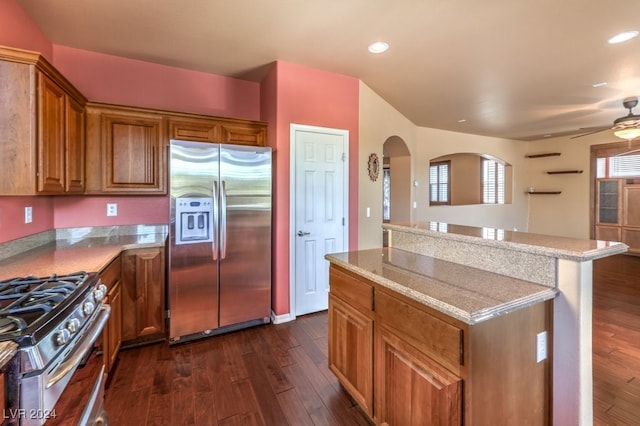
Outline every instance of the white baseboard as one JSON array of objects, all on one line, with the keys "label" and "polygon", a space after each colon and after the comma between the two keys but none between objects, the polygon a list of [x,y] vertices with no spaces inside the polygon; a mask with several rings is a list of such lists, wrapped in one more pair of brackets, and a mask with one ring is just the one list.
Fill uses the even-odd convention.
[{"label": "white baseboard", "polygon": [[289,322],[293,320],[294,319],[290,314],[290,313],[280,315],[276,315],[272,310],[271,315],[271,320],[273,324],[279,324]]}]

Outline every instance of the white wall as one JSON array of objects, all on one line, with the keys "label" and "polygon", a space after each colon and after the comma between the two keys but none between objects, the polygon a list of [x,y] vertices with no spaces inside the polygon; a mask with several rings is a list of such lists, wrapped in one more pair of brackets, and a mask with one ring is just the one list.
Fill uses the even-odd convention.
[{"label": "white wall", "polygon": [[[364,249],[382,246],[382,177],[374,183],[369,179],[366,166],[369,155],[374,152],[382,159],[382,145],[390,136],[398,136],[405,142],[411,154],[411,182],[418,180],[418,187],[410,186],[407,200],[417,203],[417,209],[411,209],[411,221],[439,221],[447,223],[489,227],[579,238],[590,238],[590,145],[616,142],[620,141],[607,131],[576,139],[565,137],[526,142],[467,134],[415,126],[366,85],[360,81],[360,91],[359,214],[359,248]],[[501,205],[428,206],[428,167],[430,159],[458,152],[486,154],[500,158],[513,166],[513,181],[512,204]],[[539,190],[562,190],[560,195],[529,195],[525,192],[532,186]],[[583,174],[567,175],[547,175],[546,170],[573,169],[583,170]],[[527,160],[526,153],[561,152],[561,156]],[[370,207],[371,217],[366,217],[366,207]]]},{"label": "white wall", "polygon": [[[447,223],[526,231],[528,222],[527,197],[524,193],[527,181],[525,155],[527,144],[519,141],[466,134],[435,129],[425,128],[418,128],[418,136],[416,153],[414,157],[415,171],[415,177],[419,183],[416,193],[417,208],[415,219],[420,220],[438,221]],[[434,206],[430,207],[428,200],[428,167],[430,159],[458,152],[486,154],[502,159],[513,166],[513,185],[512,204],[496,205]]]},{"label": "white wall", "polygon": [[[555,138],[531,142],[527,144],[529,153],[560,152],[560,156],[535,159],[528,159],[527,180],[525,187],[534,187],[538,190],[559,190],[563,192],[558,195],[537,195],[529,196],[530,221],[529,228],[531,232],[579,238],[590,238],[590,212],[591,208],[590,191],[590,145],[620,142],[610,131],[604,131],[596,134],[575,139],[564,137]],[[584,170],[581,174],[550,175],[545,172],[552,170],[570,170]]]},{"label": "white wall", "polygon": [[[382,173],[375,183],[370,180],[367,171],[367,163],[370,153],[376,153],[382,159],[383,144],[390,136],[396,136],[402,139],[407,146],[413,160],[416,143],[416,126],[391,106],[365,84],[360,81],[360,104],[359,115],[360,119],[359,136],[359,202],[358,225],[358,245],[359,249],[382,247]],[[366,218],[366,207],[370,208],[371,216]],[[413,195],[411,194],[407,199],[413,199]],[[408,181],[414,180],[412,175]]]}]

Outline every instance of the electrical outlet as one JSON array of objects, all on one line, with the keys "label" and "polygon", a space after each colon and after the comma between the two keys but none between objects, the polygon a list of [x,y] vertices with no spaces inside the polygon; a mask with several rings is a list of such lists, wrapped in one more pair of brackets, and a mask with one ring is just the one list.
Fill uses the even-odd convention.
[{"label": "electrical outlet", "polygon": [[117,203],[107,203],[107,210],[106,215],[109,216],[117,216]]},{"label": "electrical outlet", "polygon": [[537,334],[536,339],[536,362],[541,362],[547,358],[547,331],[542,332]]},{"label": "electrical outlet", "polygon": [[25,223],[32,223],[33,219],[32,212],[32,207],[30,206],[26,207],[25,208]]}]

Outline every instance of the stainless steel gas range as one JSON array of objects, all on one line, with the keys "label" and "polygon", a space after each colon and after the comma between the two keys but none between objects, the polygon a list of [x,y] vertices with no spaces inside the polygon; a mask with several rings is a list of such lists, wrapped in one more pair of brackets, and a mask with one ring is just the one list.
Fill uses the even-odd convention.
[{"label": "stainless steel gas range", "polygon": [[106,415],[103,409],[104,387],[104,364],[101,356],[97,356],[94,349],[109,316],[110,308],[103,303],[106,289],[95,273],[78,272],[62,276],[54,276],[43,278],[23,277],[0,281],[0,341],[11,340],[18,344],[17,371],[10,375],[10,381],[6,384],[10,394],[18,394],[18,406],[5,410],[4,420],[7,424],[34,425],[57,423],[72,413],[60,411],[60,406],[71,406],[79,403],[63,405],[64,390],[72,385],[78,367],[85,368],[89,363],[95,373],[86,389],[87,399],[84,403],[77,423],[82,425],[106,424]]}]

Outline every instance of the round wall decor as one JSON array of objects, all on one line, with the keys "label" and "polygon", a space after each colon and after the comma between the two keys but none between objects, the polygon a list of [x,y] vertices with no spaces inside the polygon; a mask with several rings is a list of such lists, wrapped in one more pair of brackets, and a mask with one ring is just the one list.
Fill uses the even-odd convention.
[{"label": "round wall decor", "polygon": [[372,181],[376,181],[378,177],[380,169],[379,161],[378,157],[376,153],[372,153],[369,157],[368,162],[368,172],[369,176]]}]

